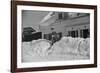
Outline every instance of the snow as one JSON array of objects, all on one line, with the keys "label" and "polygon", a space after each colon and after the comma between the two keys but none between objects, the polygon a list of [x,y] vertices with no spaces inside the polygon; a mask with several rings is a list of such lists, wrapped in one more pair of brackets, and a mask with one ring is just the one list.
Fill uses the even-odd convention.
[{"label": "snow", "polygon": [[83,39],[85,38],[78,38],[66,37],[62,37],[62,38],[61,40],[56,42],[52,45],[51,46],[51,42],[47,40],[44,39],[34,40],[31,42],[23,42],[22,45],[22,62],[28,62],[43,61],[47,61],[62,60],[77,60],[84,59],[82,60],[89,59],[90,51],[90,40],[89,38]]},{"label": "snow", "polygon": [[81,38],[75,38],[67,37],[63,37],[60,41],[55,43],[52,47],[52,49],[54,49],[53,53],[54,52],[57,52],[62,53],[62,52],[67,54],[68,53],[76,54],[79,55],[77,54],[85,55],[89,54],[89,38],[85,39]]}]

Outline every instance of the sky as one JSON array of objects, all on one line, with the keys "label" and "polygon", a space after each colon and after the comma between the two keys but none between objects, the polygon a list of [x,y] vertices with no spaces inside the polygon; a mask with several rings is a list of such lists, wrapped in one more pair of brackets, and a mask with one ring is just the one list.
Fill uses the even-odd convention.
[{"label": "sky", "polygon": [[33,27],[33,29],[38,30],[39,22],[40,24],[41,20],[50,12],[45,11],[41,11],[27,10],[22,10],[22,27]]}]

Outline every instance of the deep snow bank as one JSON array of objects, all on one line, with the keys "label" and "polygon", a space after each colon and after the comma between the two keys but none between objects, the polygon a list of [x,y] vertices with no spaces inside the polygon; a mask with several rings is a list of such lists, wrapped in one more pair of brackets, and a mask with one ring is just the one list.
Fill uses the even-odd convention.
[{"label": "deep snow bank", "polygon": [[[28,52],[30,53],[28,54],[32,54],[35,55],[33,54],[37,55],[36,54],[40,56],[46,55],[46,51],[50,48],[51,44],[50,46],[50,41],[44,39],[40,39],[38,40],[34,40],[31,42],[27,42],[23,43],[24,47],[22,48],[27,51],[24,52]],[[26,49],[27,49],[28,50],[26,50]],[[29,52],[29,51],[30,51],[31,52]]]},{"label": "deep snow bank", "polygon": [[61,58],[63,58],[67,60],[72,59],[89,59],[90,53],[90,40],[88,37],[87,39],[79,38],[66,37],[62,37],[62,38],[61,40],[57,42],[52,45],[51,46],[51,42],[47,40],[44,39],[34,40],[31,42],[23,42],[22,45],[22,61],[25,62],[34,61],[36,58],[36,61],[39,61],[41,59],[42,62],[44,59],[52,60],[54,59],[57,60],[55,59],[59,60],[57,59],[61,60]]},{"label": "deep snow bank", "polygon": [[89,56],[89,48],[90,50],[89,45],[90,47],[89,43],[90,45],[89,38],[85,39],[81,38],[74,38],[68,37],[64,37],[58,42],[57,42],[51,47],[52,53],[61,54],[69,54],[80,55]]}]

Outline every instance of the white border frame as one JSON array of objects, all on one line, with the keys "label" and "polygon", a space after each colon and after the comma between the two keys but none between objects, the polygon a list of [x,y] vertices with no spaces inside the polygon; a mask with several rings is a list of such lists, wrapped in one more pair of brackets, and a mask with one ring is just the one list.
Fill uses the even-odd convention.
[{"label": "white border frame", "polygon": [[[92,9],[86,9],[72,8],[62,8],[58,7],[60,8],[54,7],[45,7],[35,6],[31,6],[17,5],[17,68],[26,68],[35,67],[39,67],[54,66],[69,65],[78,65],[82,64],[80,65],[84,64],[82,65],[87,64],[94,64],[94,10]],[[22,17],[21,13],[22,15],[21,11],[23,10],[32,10],[47,11],[55,11],[59,12],[57,11],[64,12],[79,12],[86,13],[90,13],[90,45],[93,45],[91,46],[90,47],[90,60],[76,60],[72,61],[74,60],[68,61],[61,61],[47,62],[38,62],[24,63],[21,62],[21,45],[22,41],[21,43],[22,38],[20,37],[22,37],[21,33],[22,23],[22,19],[21,15]]]}]

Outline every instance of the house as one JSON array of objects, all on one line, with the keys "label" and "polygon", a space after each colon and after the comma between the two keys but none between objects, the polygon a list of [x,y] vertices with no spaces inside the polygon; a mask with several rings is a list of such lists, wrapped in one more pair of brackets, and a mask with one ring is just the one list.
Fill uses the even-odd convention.
[{"label": "house", "polygon": [[90,15],[87,13],[81,13],[67,12],[52,12],[48,13],[48,15],[44,17],[44,18],[40,23],[39,28],[42,33],[42,37],[43,39],[52,40],[56,40],[53,42],[60,40],[62,36],[66,36],[75,37],[73,38],[78,37],[85,38],[89,37],[90,29]]}]

